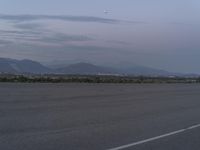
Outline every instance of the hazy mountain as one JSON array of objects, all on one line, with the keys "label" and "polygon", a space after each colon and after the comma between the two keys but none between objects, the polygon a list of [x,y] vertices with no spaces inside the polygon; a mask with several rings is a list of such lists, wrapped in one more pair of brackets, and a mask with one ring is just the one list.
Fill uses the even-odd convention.
[{"label": "hazy mountain", "polygon": [[87,63],[75,63],[77,64],[73,64],[66,67],[64,67],[57,69],[58,74],[59,73],[66,74],[110,74],[117,75],[115,74],[122,75],[138,75],[155,76],[165,76],[176,75],[180,75],[182,74],[173,73],[158,69],[156,69],[148,67],[135,65],[130,67],[124,68],[119,68],[107,67],[99,66]]},{"label": "hazy mountain", "polygon": [[0,72],[9,73],[27,73],[42,74],[49,73],[66,74],[70,74],[91,75],[136,75],[157,76],[166,76],[175,75],[182,76],[182,74],[178,74],[172,73],[162,70],[152,68],[143,66],[134,65],[130,67],[124,68],[126,67],[120,68],[105,67],[101,66],[95,65],[88,63],[77,63],[69,65],[64,67],[60,67],[56,69],[51,69],[43,65],[38,62],[30,60],[18,60],[6,58],[0,58]]},{"label": "hazy mountain", "polygon": [[117,70],[113,68],[99,66],[87,63],[77,63],[75,64],[69,65],[69,66],[57,69],[58,74],[59,73],[68,74],[85,74],[89,75],[104,74],[117,74],[119,73],[118,70]]},{"label": "hazy mountain", "polygon": [[165,76],[174,75],[178,75],[175,73],[169,72],[164,70],[158,69],[153,68],[144,66],[135,65],[135,66],[130,67],[126,68],[122,68],[121,71],[122,73],[130,75],[139,75],[154,76]]},{"label": "hazy mountain", "polygon": [[0,72],[9,73],[38,73],[36,74],[48,73],[52,72],[51,69],[50,69],[35,61],[29,60],[19,60],[4,58],[0,58]]}]

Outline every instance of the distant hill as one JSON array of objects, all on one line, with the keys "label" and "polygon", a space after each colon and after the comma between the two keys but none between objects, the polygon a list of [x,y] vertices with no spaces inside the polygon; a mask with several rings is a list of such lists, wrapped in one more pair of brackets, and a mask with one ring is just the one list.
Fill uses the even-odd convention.
[{"label": "distant hill", "polygon": [[159,69],[157,69],[149,67],[134,65],[134,66],[126,68],[122,68],[121,71],[123,73],[129,75],[139,75],[154,76],[167,76],[174,75],[179,75],[175,73],[174,73]]},{"label": "distant hill", "polygon": [[117,70],[113,68],[99,66],[87,63],[76,63],[78,64],[73,64],[66,67],[61,68],[57,69],[56,68],[56,72],[64,74],[83,74],[90,75],[107,74],[117,74],[119,73],[118,70]]},{"label": "distant hill", "polygon": [[20,60],[5,58],[0,58],[0,72],[7,73],[32,73],[39,74],[48,73],[52,72],[52,70],[35,61],[29,60],[23,59],[25,60]]},{"label": "distant hill", "polygon": [[118,68],[106,67],[95,65],[88,63],[80,63],[72,64],[67,66],[54,69],[50,69],[50,68],[43,65],[38,62],[30,60],[24,59],[25,60],[20,60],[5,58],[0,58],[0,73],[19,73],[17,74],[23,73],[44,74],[52,73],[61,74],[69,74],[90,75],[132,75],[139,76],[137,75],[152,76],[184,76],[181,74],[173,73],[158,69],[142,66],[133,65],[133,66],[125,68]]},{"label": "distant hill", "polygon": [[162,70],[152,68],[148,67],[140,66],[135,66],[137,65],[127,68],[115,68],[99,66],[87,63],[75,63],[77,64],[72,64],[66,67],[62,67],[56,70],[57,73],[68,74],[85,74],[89,75],[106,74],[110,75],[108,74],[117,75],[115,74],[122,75],[138,75],[155,76],[164,76],[175,75],[175,74]]}]

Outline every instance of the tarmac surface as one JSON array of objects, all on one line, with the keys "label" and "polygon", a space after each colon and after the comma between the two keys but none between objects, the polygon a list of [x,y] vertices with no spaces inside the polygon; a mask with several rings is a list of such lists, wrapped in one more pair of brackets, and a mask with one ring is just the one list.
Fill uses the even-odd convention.
[{"label": "tarmac surface", "polygon": [[200,85],[196,84],[43,84],[37,83],[33,84],[11,83],[0,83],[0,150],[109,150],[107,149],[117,150],[121,149],[128,150],[200,150]]}]

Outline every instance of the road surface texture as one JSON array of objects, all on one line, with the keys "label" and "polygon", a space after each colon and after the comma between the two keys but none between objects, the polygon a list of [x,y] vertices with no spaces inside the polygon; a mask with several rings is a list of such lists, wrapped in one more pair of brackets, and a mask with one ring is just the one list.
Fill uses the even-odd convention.
[{"label": "road surface texture", "polygon": [[0,83],[0,150],[110,150],[108,149],[117,150],[121,149],[130,150],[200,150],[200,85],[196,84],[42,84]]}]

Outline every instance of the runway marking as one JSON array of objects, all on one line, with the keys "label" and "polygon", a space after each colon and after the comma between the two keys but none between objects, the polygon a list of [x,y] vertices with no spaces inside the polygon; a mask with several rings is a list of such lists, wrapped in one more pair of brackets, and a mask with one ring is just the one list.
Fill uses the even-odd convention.
[{"label": "runway marking", "polygon": [[196,124],[198,125],[195,125],[182,129],[168,133],[158,136],[143,140],[136,142],[134,142],[129,144],[123,145],[115,148],[107,149],[110,150],[120,150],[124,149],[138,145],[139,145],[149,142],[153,141],[167,137],[181,133],[183,133],[183,132],[197,128],[199,128],[200,126],[200,124]]}]

